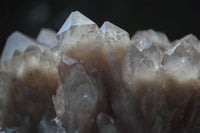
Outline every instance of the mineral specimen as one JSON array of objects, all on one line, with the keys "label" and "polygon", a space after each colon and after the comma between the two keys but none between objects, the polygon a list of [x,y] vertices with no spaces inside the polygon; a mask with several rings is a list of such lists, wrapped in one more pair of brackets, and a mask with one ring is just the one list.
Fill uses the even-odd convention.
[{"label": "mineral specimen", "polygon": [[186,36],[181,39],[170,42],[165,34],[153,30],[139,31],[130,39],[129,34],[119,27],[107,21],[100,28],[91,20],[79,12],[72,12],[57,34],[53,30],[43,28],[35,40],[17,31],[12,34],[8,38],[1,56],[0,69],[0,133],[196,133],[200,132],[200,81],[200,41],[192,34]]}]

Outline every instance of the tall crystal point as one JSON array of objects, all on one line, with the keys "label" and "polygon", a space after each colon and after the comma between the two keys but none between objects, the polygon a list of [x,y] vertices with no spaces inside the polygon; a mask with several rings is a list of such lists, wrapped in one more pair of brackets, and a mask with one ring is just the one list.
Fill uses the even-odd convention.
[{"label": "tall crystal point", "polygon": [[96,55],[97,52],[98,54],[99,48],[102,44],[102,35],[99,28],[98,27],[95,23],[88,18],[84,16],[84,15],[77,11],[73,12],[72,12],[66,21],[57,34],[58,44],[61,45],[62,48],[65,53],[67,52],[70,56],[77,58],[82,58],[86,57],[90,58],[91,56],[91,54]]}]

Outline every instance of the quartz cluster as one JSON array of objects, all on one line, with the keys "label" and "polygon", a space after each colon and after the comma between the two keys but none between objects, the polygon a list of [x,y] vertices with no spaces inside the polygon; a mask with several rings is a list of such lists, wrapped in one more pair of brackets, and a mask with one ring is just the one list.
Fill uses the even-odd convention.
[{"label": "quartz cluster", "polygon": [[39,34],[36,40],[29,37],[17,31],[11,34],[7,40],[1,57],[0,68],[0,133],[196,133],[200,132],[200,42],[195,36],[191,34],[184,37],[182,39],[170,42],[165,34],[153,30],[139,31],[130,39],[129,35],[126,31],[107,21],[99,28],[94,22],[83,15],[79,11],[72,12],[57,34],[56,32],[49,29],[42,29]]}]

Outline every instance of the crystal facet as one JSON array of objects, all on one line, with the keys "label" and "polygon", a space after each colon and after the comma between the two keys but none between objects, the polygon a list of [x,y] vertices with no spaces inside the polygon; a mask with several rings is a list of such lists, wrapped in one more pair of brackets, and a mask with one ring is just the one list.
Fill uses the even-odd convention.
[{"label": "crystal facet", "polygon": [[61,28],[57,34],[58,35],[68,30],[69,28],[70,30],[70,27],[83,25],[87,25],[96,24],[78,11],[73,11],[75,12],[72,12]]},{"label": "crystal facet", "polygon": [[153,43],[159,47],[160,47],[161,50],[166,50],[170,48],[171,46],[171,45],[167,37],[164,33],[153,31],[155,30],[148,30],[146,31],[139,31],[132,37],[131,42],[131,43],[135,45],[140,49],[138,50],[142,50],[147,45],[152,42]]},{"label": "crystal facet", "polygon": [[23,34],[17,31],[13,33],[12,33],[7,40],[2,54],[1,60],[4,61],[12,58],[13,55],[16,50],[21,51],[19,52],[24,52],[28,46],[32,45],[36,45],[39,44],[38,47],[40,47],[43,51],[44,47],[37,42]]},{"label": "crystal facet", "polygon": [[42,30],[41,28],[41,30],[37,37],[37,41],[39,41],[41,43],[49,45],[50,47],[54,47],[56,44],[56,32],[50,29],[43,28]]},{"label": "crystal facet", "polygon": [[69,55],[75,58],[85,57],[90,58],[91,54],[95,55],[97,54],[102,43],[102,35],[99,28],[98,27],[95,23],[77,11],[71,13],[67,20],[57,34],[58,44],[61,45],[62,49],[66,54],[67,51]]},{"label": "crystal facet", "polygon": [[[92,128],[95,124],[95,120],[97,115],[99,111],[104,111],[104,102],[103,88],[89,75],[87,73],[82,65],[78,63],[69,64],[68,61],[65,65],[65,58],[61,63],[59,67],[62,72],[60,72],[61,83],[57,90],[57,94],[53,97],[53,101],[57,115],[62,121],[64,125],[67,129],[69,133],[79,132],[81,133],[94,132],[96,131]],[[68,59],[69,60],[69,56]]]}]

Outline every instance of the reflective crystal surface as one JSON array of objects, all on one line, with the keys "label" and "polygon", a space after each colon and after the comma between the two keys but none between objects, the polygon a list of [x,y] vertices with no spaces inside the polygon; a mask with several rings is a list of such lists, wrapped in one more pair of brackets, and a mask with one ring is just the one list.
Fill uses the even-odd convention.
[{"label": "reflective crystal surface", "polygon": [[91,132],[95,132],[94,125],[95,127],[95,120],[98,113],[98,112],[106,110],[105,109],[105,98],[103,90],[102,85],[97,82],[93,77],[89,75],[85,69],[82,64],[78,63],[74,60],[69,58],[70,57],[63,56],[63,58],[60,65],[59,66],[59,72],[61,80],[61,82],[57,90],[57,92],[56,96],[53,96],[53,101],[57,115],[62,121],[64,125],[69,133],[79,132],[84,133]]},{"label": "reflective crystal surface", "polygon": [[37,37],[37,41],[39,41],[39,42],[47,45],[51,47],[54,47],[56,44],[56,32],[50,29],[42,28]]},{"label": "reflective crystal surface", "polygon": [[42,45],[38,44],[40,43],[28,37],[20,32],[16,31],[17,32],[12,33],[8,38],[5,45],[1,58],[2,61],[4,61],[12,58],[13,55],[16,50],[18,50],[20,52],[24,52],[28,46],[32,45],[36,45],[42,49],[42,50],[45,49]]},{"label": "reflective crystal surface", "polygon": [[180,39],[170,42],[164,33],[152,30],[139,31],[130,39],[129,35],[126,31],[106,20],[100,28],[91,20],[79,12],[74,10],[70,15],[57,34],[50,29],[42,29],[35,40],[17,31],[9,36],[6,43],[1,57],[0,68],[0,133],[200,133],[200,125],[200,81],[200,43],[197,37],[191,34],[187,35]]},{"label": "reflective crystal surface", "polygon": [[74,58],[82,58],[85,60],[92,60],[91,56],[98,56],[99,50],[102,44],[102,35],[100,30],[96,24],[88,18],[84,16],[84,15],[77,11],[73,12],[72,12],[57,34],[58,44],[61,45],[63,51],[69,55]]},{"label": "reflective crystal surface", "polygon": [[151,43],[151,42],[158,46],[162,51],[166,50],[171,47],[171,45],[167,37],[164,33],[155,31],[150,29],[151,30],[141,31],[136,32],[136,34],[132,37],[131,42],[133,44],[137,46],[139,50],[141,50],[149,44],[147,43]]}]

